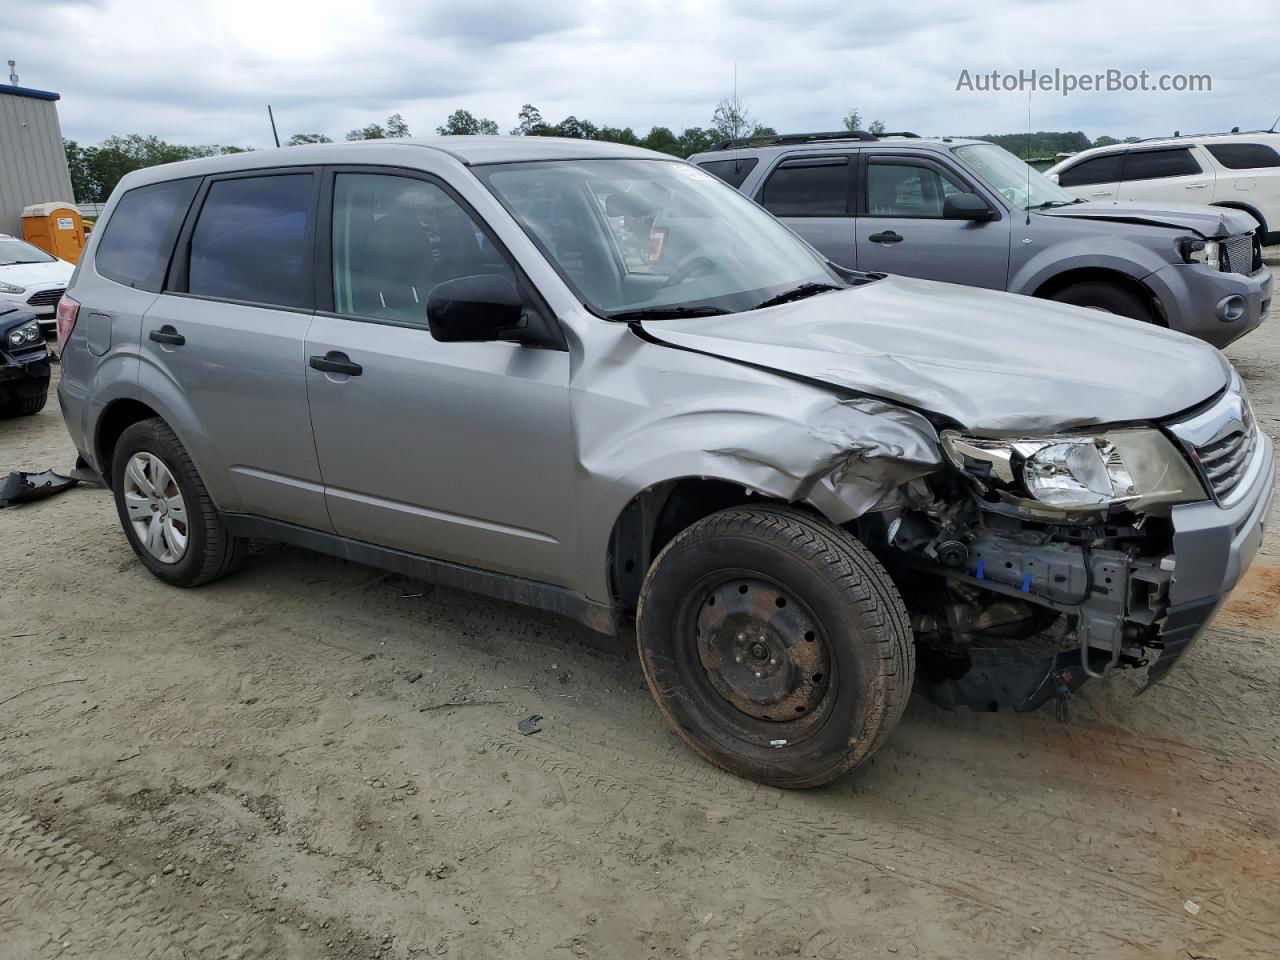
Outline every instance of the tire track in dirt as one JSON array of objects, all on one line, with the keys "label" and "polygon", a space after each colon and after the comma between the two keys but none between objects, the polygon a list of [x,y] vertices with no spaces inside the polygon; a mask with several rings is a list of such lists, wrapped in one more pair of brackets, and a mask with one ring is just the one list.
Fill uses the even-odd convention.
[{"label": "tire track in dirt", "polygon": [[[874,822],[861,829],[858,811],[823,812],[833,798],[821,796],[817,805],[795,795],[745,786],[717,774],[718,788],[708,789],[707,778],[632,755],[625,765],[547,740],[535,745],[491,737],[486,748],[600,791],[646,792],[662,803],[706,805],[710,796],[758,843],[781,857],[794,856],[797,848],[841,874],[852,864],[860,864],[964,902],[987,913],[1043,927],[1046,947],[1058,937],[1064,953],[1088,941],[1099,945],[1140,939],[1139,932],[1171,931],[1180,924],[1200,938],[1231,942],[1241,957],[1274,957],[1280,945],[1275,929],[1245,906],[1222,901],[1223,915],[1190,917],[1182,909],[1180,900],[1147,885],[1148,876],[1138,869],[1114,874],[1068,856],[1065,850],[1041,844],[1037,831],[1020,829],[1015,818],[999,821],[948,814],[945,823],[933,823],[875,804]],[[779,818],[809,836],[777,839],[774,824]],[[1008,870],[1015,859],[1025,867],[1038,861],[1040,869]],[[666,796],[652,792],[655,783],[663,784]]]},{"label": "tire track in dirt", "polygon": [[191,958],[206,957],[230,960],[273,960],[275,953],[245,942],[250,937],[250,926],[239,917],[212,911],[190,912],[177,907],[136,877],[71,839],[42,828],[36,819],[15,811],[0,809],[0,937],[7,946],[0,949],[2,955],[34,960],[39,957],[96,959],[156,957]]}]

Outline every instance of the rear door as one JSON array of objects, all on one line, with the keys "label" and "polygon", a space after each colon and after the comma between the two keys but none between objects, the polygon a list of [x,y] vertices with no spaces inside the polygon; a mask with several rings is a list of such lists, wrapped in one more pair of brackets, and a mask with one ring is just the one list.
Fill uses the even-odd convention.
[{"label": "rear door", "polygon": [[785,157],[771,169],[756,196],[757,201],[832,261],[847,268],[858,269],[854,228],[853,184],[852,169],[856,152],[832,155],[799,154]]},{"label": "rear door", "polygon": [[[427,330],[426,304],[432,288],[448,280],[481,274],[502,274],[524,290],[528,309],[555,323],[505,251],[457,194],[426,173],[375,168],[338,168],[328,173],[320,253],[321,306],[307,340],[308,376],[311,413],[330,514],[338,533],[358,540],[552,583],[567,583],[575,516],[577,472],[568,394],[569,352],[505,342],[439,342]],[[333,361],[349,365],[350,373],[333,370]]]},{"label": "rear door", "polygon": [[306,396],[304,344],[314,307],[314,250],[319,171],[312,168],[288,168],[209,177],[202,186],[175,253],[168,284],[144,316],[142,326],[142,374],[155,394],[172,397],[186,408],[178,432],[219,462],[229,476],[230,490],[219,506],[325,530],[331,529],[324,501]]},{"label": "rear door", "polygon": [[984,194],[959,172],[932,159],[919,156],[864,152],[864,168],[859,178],[856,236],[858,268],[1001,290],[1006,289],[1009,263],[1009,218],[1000,214],[991,221],[944,220],[943,207],[946,196],[967,192]]},{"label": "rear door", "polygon": [[1081,199],[1096,202],[1116,202],[1118,194],[1124,154],[1119,152],[1096,156],[1083,160],[1061,171],[1056,177],[1059,185]]},{"label": "rear door", "polygon": [[1215,177],[1213,169],[1199,160],[1188,145],[1170,148],[1148,149],[1132,149],[1125,154],[1119,196],[1122,201],[1137,201],[1158,200],[1207,203],[1212,200]]}]

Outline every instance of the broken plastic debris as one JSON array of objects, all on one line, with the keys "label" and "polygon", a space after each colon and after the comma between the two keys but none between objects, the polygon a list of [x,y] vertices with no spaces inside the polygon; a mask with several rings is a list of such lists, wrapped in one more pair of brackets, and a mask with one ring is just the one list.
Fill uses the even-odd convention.
[{"label": "broken plastic debris", "polygon": [[1184,909],[1193,916],[1196,916],[1201,910],[1200,904],[1194,900],[1189,899],[1184,902]]},{"label": "broken plastic debris", "polygon": [[544,717],[535,714],[528,717],[518,723],[517,728],[522,735],[527,736],[540,732],[541,728],[540,724]]},{"label": "broken plastic debris", "polygon": [[79,483],[78,479],[61,475],[51,470],[40,473],[11,472],[0,484],[0,508],[45,498],[71,488]]}]

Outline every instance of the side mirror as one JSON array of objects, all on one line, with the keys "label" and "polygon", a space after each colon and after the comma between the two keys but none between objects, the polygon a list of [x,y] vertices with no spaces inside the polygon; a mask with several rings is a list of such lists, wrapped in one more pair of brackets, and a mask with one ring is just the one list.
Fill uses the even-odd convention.
[{"label": "side mirror", "polygon": [[1059,184],[1060,182],[1058,173],[1052,173],[1044,175],[1055,184]]},{"label": "side mirror", "polygon": [[953,220],[986,221],[993,219],[995,213],[983,198],[973,193],[956,193],[945,198],[943,208],[943,218]]},{"label": "side mirror", "polygon": [[518,339],[527,325],[523,302],[517,288],[510,278],[499,274],[481,274],[443,282],[432,290],[427,301],[427,321],[431,335],[440,342],[474,342]]}]

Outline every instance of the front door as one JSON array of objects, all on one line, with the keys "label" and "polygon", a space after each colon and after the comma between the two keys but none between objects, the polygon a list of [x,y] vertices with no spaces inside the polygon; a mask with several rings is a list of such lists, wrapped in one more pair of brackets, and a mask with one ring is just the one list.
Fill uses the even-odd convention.
[{"label": "front door", "polygon": [[338,534],[363,541],[548,582],[566,583],[573,537],[576,475],[568,401],[569,353],[506,342],[445,343],[434,340],[426,325],[426,304],[433,288],[444,281],[479,274],[502,274],[523,285],[507,254],[454,194],[424,175],[351,171],[331,173],[325,189],[332,199],[328,259],[333,309],[318,312],[307,337],[307,378],[312,420],[329,511]]},{"label": "front door", "polygon": [[858,269],[854,231],[851,170],[857,154],[826,156],[802,154],[784,159],[770,171],[757,196],[758,202],[833,262],[850,269]]},{"label": "front door", "polygon": [[860,207],[855,230],[859,269],[1004,290],[1007,284],[1009,256],[1009,217],[989,221],[943,220],[943,203],[949,194],[978,191],[959,175],[926,158],[899,156],[867,156]]}]

